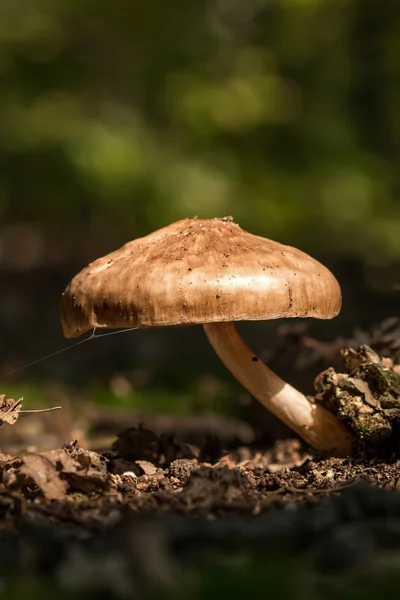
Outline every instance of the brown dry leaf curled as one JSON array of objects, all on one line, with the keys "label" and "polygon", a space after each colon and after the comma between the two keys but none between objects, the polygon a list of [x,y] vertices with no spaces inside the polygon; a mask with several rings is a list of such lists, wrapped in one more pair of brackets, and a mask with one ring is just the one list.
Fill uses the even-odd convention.
[{"label": "brown dry leaf curled", "polygon": [[47,458],[39,454],[29,453],[22,456],[23,464],[20,469],[20,473],[32,479],[34,482],[40,489],[45,497],[49,500],[63,499],[67,491],[68,483],[60,479],[56,469],[52,462]]}]

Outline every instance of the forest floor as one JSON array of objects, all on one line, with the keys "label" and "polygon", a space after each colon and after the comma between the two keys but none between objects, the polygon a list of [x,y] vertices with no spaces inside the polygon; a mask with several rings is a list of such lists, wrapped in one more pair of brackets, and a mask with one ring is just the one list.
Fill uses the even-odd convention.
[{"label": "forest floor", "polygon": [[[54,444],[54,431],[42,427],[53,422],[49,415],[31,415],[13,422],[12,405],[4,406],[0,463],[0,590],[9,600],[64,598],[218,598],[225,594],[237,599],[245,594],[275,593],[281,598],[352,598],[375,599],[375,595],[400,591],[400,454],[398,447],[398,401],[400,394],[398,369],[390,357],[381,358],[365,345],[357,351],[343,356],[348,363],[342,374],[330,369],[318,379],[316,397],[343,418],[343,404],[357,407],[346,413],[347,423],[361,438],[352,458],[327,458],[312,452],[296,439],[281,439],[272,444],[243,443],[234,433],[239,424],[223,417],[212,417],[212,428],[205,417],[194,417],[184,426],[178,416],[163,433],[162,417],[152,414],[151,424],[130,426],[118,432],[116,416],[114,435],[95,435],[95,419],[92,414],[91,431],[72,429],[58,434],[67,443]],[[23,438],[28,423],[42,443],[32,445],[32,436]],[[111,430],[112,415],[99,411],[97,422],[106,419]]]}]

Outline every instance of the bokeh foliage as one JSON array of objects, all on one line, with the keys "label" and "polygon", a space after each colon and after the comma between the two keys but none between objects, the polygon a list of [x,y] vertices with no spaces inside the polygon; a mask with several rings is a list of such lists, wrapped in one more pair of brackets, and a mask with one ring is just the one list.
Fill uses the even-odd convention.
[{"label": "bokeh foliage", "polygon": [[49,227],[75,228],[76,232],[117,230],[128,239],[185,216],[220,216],[231,213],[241,225],[261,234],[304,245],[309,251],[323,247],[326,252],[358,258],[370,263],[388,262],[400,258],[400,185],[398,163],[400,156],[400,4],[391,0],[173,0],[114,0],[2,0],[0,7],[0,217],[3,222],[39,221]]}]

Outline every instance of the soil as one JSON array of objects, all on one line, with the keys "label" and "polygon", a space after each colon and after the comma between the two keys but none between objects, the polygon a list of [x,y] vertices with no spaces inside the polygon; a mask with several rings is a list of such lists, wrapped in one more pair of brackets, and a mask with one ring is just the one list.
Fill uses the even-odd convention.
[{"label": "soil", "polygon": [[[90,436],[87,432],[51,449],[18,441],[9,434],[32,424],[36,439],[54,440],[74,431],[72,418],[66,415],[66,431],[39,431],[38,424],[47,422],[45,414],[19,419],[22,403],[1,397],[0,409],[4,426],[3,447],[0,456],[0,577],[10,600],[34,596],[31,586],[36,586],[39,598],[54,597],[133,598],[171,597],[220,598],[223,590],[233,598],[266,589],[283,598],[331,598],[340,591],[342,597],[370,599],[383,592],[392,594],[400,591],[400,455],[398,441],[400,382],[399,369],[390,355],[383,357],[364,344],[357,349],[342,350],[342,373],[329,366],[315,381],[316,394],[312,401],[323,403],[348,425],[355,435],[354,454],[348,458],[323,457],[309,450],[297,439],[285,438],[261,447],[249,424],[214,416],[210,424],[205,417],[186,420],[186,430],[180,419],[157,425],[157,416],[152,416],[152,426],[135,424],[110,437],[96,437],[96,419],[92,413]],[[107,430],[104,423],[112,421],[109,413],[97,417],[98,433]],[[30,581],[28,592],[23,584]]]},{"label": "soil", "polygon": [[82,591],[95,597],[106,591],[107,597],[124,598],[133,593],[138,597],[146,597],[154,591],[154,585],[169,588],[173,581],[183,579],[188,567],[195,570],[220,563],[233,556],[264,556],[266,548],[273,546],[278,556],[307,558],[310,570],[319,574],[358,572],[359,567],[378,560],[382,553],[397,554],[400,548],[400,494],[392,493],[400,490],[400,457],[394,454],[380,458],[363,456],[345,459],[324,458],[309,454],[296,439],[282,440],[267,450],[243,446],[227,453],[218,437],[208,438],[200,448],[139,426],[121,432],[111,449],[100,453],[84,449],[73,440],[57,450],[23,452],[16,456],[1,454],[0,459],[1,484],[0,489],[0,577],[13,581],[23,573],[42,577],[69,594]]}]

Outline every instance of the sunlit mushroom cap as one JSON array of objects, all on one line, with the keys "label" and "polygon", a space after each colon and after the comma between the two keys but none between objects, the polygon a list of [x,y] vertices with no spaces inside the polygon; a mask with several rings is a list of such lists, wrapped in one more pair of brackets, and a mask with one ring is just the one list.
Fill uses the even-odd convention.
[{"label": "sunlit mushroom cap", "polygon": [[229,218],[207,220],[185,219],[172,224],[149,235],[127,243],[119,249],[91,263],[72,279],[62,296],[61,317],[64,335],[69,338],[75,337],[92,328],[130,328],[250,320],[262,320],[295,317],[333,318],[341,309],[341,292],[338,282],[327,268],[300,250],[251,234],[243,230]]}]

